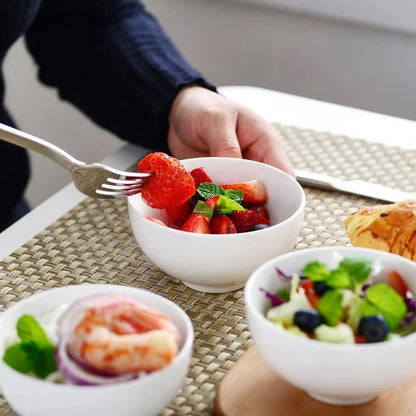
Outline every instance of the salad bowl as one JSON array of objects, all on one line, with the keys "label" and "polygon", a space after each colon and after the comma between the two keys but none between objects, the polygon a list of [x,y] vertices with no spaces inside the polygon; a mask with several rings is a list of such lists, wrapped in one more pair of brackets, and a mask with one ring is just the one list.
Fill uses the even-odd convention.
[{"label": "salad bowl", "polygon": [[266,186],[268,198],[265,206],[269,214],[272,226],[261,230],[235,234],[200,234],[183,231],[163,226],[145,217],[151,217],[166,221],[166,211],[153,209],[144,203],[139,193],[128,198],[128,207],[132,231],[138,244],[146,256],[159,268],[174,278],[180,280],[190,288],[204,292],[219,293],[232,291],[243,287],[249,276],[256,268],[266,261],[280,254],[288,252],[296,244],[302,226],[305,204],[305,195],[303,189],[293,177],[278,169],[266,164],[244,159],[210,157],[181,160],[187,171],[202,167],[215,183],[222,184],[260,179]]},{"label": "salad bowl", "polygon": [[416,332],[386,341],[359,344],[355,343],[334,343],[300,336],[277,327],[265,317],[271,306],[270,301],[265,295],[264,289],[273,294],[287,285],[287,279],[278,275],[277,268],[288,276],[301,273],[305,265],[316,261],[331,267],[344,258],[370,258],[382,268],[378,275],[381,283],[385,278],[382,271],[394,269],[401,275],[411,293],[416,294],[416,263],[397,255],[386,252],[364,248],[344,247],[322,247],[295,251],[275,258],[260,266],[249,278],[245,288],[246,311],[249,329],[256,348],[271,368],[292,385],[304,390],[317,400],[334,405],[354,405],[368,402],[381,393],[407,381],[416,374]]},{"label": "salad bowl", "polygon": [[192,353],[193,337],[192,323],[184,311],[174,303],[158,295],[143,289],[105,284],[89,284],[85,285],[75,285],[52,289],[31,296],[16,303],[0,315],[0,351],[2,358],[9,337],[15,330],[17,321],[22,315],[31,314],[41,323],[42,318],[59,309],[62,305],[71,304],[81,298],[97,294],[115,294],[134,298],[152,308],[169,316],[179,331],[181,338],[178,354],[172,363],[162,369],[132,380],[104,385],[88,385],[60,384],[41,379],[18,372],[1,360],[0,365],[0,387],[3,395],[13,410],[22,416],[73,416],[89,416],[93,415],[112,416],[119,414],[125,416],[144,415],[148,416],[156,414],[169,404],[181,386],[189,368]]}]

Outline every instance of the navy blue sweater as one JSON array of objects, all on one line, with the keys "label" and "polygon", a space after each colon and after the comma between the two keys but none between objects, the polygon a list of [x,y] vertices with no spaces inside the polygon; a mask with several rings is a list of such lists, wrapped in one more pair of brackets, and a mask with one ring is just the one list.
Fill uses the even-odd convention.
[{"label": "navy blue sweater", "polygon": [[[155,18],[151,16],[137,0],[0,0],[0,65],[9,47],[20,37],[24,35],[28,49],[38,65],[38,75],[41,82],[57,88],[61,98],[72,103],[98,124],[114,133],[122,139],[141,144],[150,148],[167,151],[166,139],[168,126],[168,114],[173,100],[180,88],[191,83],[198,84],[211,89],[216,89],[204,80],[202,76],[185,61],[165,34]],[[26,152],[19,148],[0,141],[0,187],[3,196],[0,206],[0,221],[7,216],[22,196],[29,177],[29,167]],[[0,122],[10,125],[14,124],[4,105],[4,82],[0,73]]]}]

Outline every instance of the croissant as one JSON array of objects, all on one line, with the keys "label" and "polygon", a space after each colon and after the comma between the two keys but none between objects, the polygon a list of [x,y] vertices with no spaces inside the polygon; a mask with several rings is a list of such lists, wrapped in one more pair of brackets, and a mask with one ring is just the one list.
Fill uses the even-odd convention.
[{"label": "croissant", "polygon": [[379,205],[372,207],[364,207],[348,216],[344,221],[345,226],[352,244],[359,247],[366,247],[391,252],[416,261],[416,200],[408,200],[387,205]]}]

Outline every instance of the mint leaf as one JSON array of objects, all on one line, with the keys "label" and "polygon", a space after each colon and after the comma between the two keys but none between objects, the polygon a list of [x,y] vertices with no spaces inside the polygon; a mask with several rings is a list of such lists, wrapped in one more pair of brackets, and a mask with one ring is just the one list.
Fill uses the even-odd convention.
[{"label": "mint leaf", "polygon": [[17,343],[8,347],[5,352],[3,356],[3,361],[11,367],[18,371],[22,373],[28,373],[32,371],[34,367],[34,358],[31,354],[27,354],[21,343]]},{"label": "mint leaf", "polygon": [[55,360],[55,347],[51,344],[40,350],[37,355],[34,365],[34,371],[37,376],[43,379],[49,375],[57,370],[57,366]]},{"label": "mint leaf", "polygon": [[34,341],[39,342],[47,340],[47,336],[42,328],[33,316],[29,315],[24,315],[19,318],[18,322],[16,327],[18,335],[22,341]]},{"label": "mint leaf", "polygon": [[210,219],[212,218],[213,214],[213,209],[203,201],[199,200],[194,208],[193,213],[201,214],[205,216]]},{"label": "mint leaf", "polygon": [[234,200],[233,200],[226,196],[220,195],[216,205],[216,212],[225,215],[232,213],[234,211],[244,211],[245,209],[239,203]]},{"label": "mint leaf", "polygon": [[331,287],[334,288],[347,288],[351,286],[351,281],[350,277],[348,273],[345,269],[339,268],[332,271],[331,271],[329,276],[326,280],[326,284]]},{"label": "mint leaf", "polygon": [[308,263],[304,268],[301,273],[311,280],[314,281],[324,281],[329,277],[330,273],[330,272],[326,266],[320,262],[314,261],[315,262]]},{"label": "mint leaf", "polygon": [[220,185],[208,182],[202,182],[197,189],[198,194],[206,200],[207,200],[212,197],[218,195],[225,195],[225,191]]},{"label": "mint leaf", "polygon": [[405,316],[407,312],[407,307],[402,297],[393,289],[385,283],[379,283],[373,285],[368,288],[366,301],[363,306],[363,316],[368,316],[376,310],[383,316],[391,330],[397,327]]},{"label": "mint leaf", "polygon": [[57,369],[55,358],[55,347],[48,338],[45,332],[33,316],[29,315],[24,315],[18,319],[16,326],[17,332],[21,341],[10,346],[6,350],[3,356],[3,361],[16,370],[23,373],[27,373],[34,372],[39,378],[44,378]]},{"label": "mint leaf", "polygon": [[329,326],[333,326],[338,323],[342,316],[342,293],[338,291],[334,290],[327,290],[324,294],[317,302],[317,310],[324,319]]},{"label": "mint leaf", "polygon": [[38,353],[40,349],[39,345],[34,341],[33,340],[31,341],[21,341],[19,345],[20,345],[21,349],[29,356],[35,357]]},{"label": "mint leaf", "polygon": [[365,282],[369,277],[371,273],[372,269],[372,260],[368,258],[346,258],[339,264],[339,269],[343,269],[348,272],[349,276],[350,276],[353,287],[358,284]]},{"label": "mint leaf", "polygon": [[243,199],[244,195],[243,191],[236,189],[225,189],[225,196],[237,202],[237,203],[241,203],[241,202]]}]

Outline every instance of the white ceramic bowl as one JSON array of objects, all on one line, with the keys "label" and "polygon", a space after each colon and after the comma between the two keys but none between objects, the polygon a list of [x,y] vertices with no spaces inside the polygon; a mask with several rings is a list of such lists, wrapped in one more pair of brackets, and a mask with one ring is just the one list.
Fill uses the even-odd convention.
[{"label": "white ceramic bowl", "polygon": [[259,231],[227,235],[195,234],[162,226],[145,218],[149,216],[165,220],[165,211],[152,209],[144,203],[139,194],[128,198],[128,206],[132,230],[141,249],[154,264],[171,276],[183,281],[187,286],[200,291],[215,293],[227,292],[243,287],[249,276],[259,265],[278,255],[289,251],[296,244],[302,225],[305,203],[305,197],[303,189],[293,178],[277,168],[261,163],[243,159],[221,158],[198,158],[183,160],[183,165],[189,170],[202,166],[215,183],[226,183],[259,179],[265,183],[269,199],[266,205],[273,226]]},{"label": "white ceramic bowl", "polygon": [[249,328],[256,347],[262,356],[276,372],[292,384],[306,391],[314,398],[331,404],[348,405],[367,402],[382,392],[398,385],[416,374],[416,334],[411,334],[396,341],[367,344],[333,344],[300,337],[277,329],[263,316],[270,305],[260,287],[274,292],[287,284],[276,274],[276,266],[288,274],[299,273],[308,262],[316,260],[327,264],[335,251],[346,257],[365,256],[381,260],[383,267],[397,269],[402,275],[412,293],[416,293],[416,263],[395,254],[363,248],[341,247],[322,247],[320,248],[299,250],[276,258],[261,266],[250,276],[245,289],[246,310]]},{"label": "white ceramic bowl", "polygon": [[93,415],[108,416],[120,415],[125,416],[150,415],[156,414],[170,403],[181,386],[189,368],[193,342],[193,328],[190,320],[184,311],[174,303],[160,296],[143,289],[120,286],[92,284],[94,285],[75,285],[49,290],[32,296],[15,304],[0,315],[0,352],[2,357],[4,352],[5,340],[15,330],[17,320],[24,314],[31,314],[38,318],[63,304],[73,302],[84,296],[101,293],[116,293],[128,295],[169,316],[177,326],[182,338],[179,352],[173,363],[161,370],[139,379],[111,385],[97,386],[80,386],[64,384],[55,384],[19,373],[0,360],[0,387],[3,395],[13,409],[21,416],[89,416]]}]

